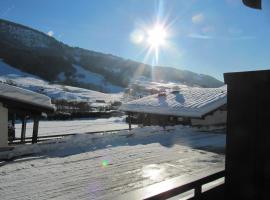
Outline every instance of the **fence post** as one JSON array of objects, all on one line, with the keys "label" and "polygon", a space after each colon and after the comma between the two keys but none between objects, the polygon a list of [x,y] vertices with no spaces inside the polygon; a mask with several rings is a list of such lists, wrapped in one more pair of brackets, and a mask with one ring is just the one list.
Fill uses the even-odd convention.
[{"label": "fence post", "polygon": [[129,121],[128,119],[129,122],[129,131],[131,131],[131,114],[129,112],[128,117]]},{"label": "fence post", "polygon": [[37,143],[38,138],[38,134],[39,122],[39,118],[38,117],[34,117],[33,121],[34,119],[33,129],[32,140],[32,144]]},{"label": "fence post", "polygon": [[26,116],[23,116],[21,120],[22,122],[21,137],[21,141],[22,143],[25,142],[26,127],[26,123],[27,121]]},{"label": "fence post", "polygon": [[202,193],[202,186],[200,185],[199,185],[195,186],[194,190],[195,189],[194,193],[194,197],[197,199],[201,199]]}]

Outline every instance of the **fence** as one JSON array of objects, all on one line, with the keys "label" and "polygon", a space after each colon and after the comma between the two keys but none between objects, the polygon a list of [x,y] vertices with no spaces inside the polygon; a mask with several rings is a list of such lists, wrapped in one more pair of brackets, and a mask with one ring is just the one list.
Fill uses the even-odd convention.
[{"label": "fence", "polygon": [[[71,133],[69,134],[62,134],[50,135],[38,136],[37,138],[37,142],[47,141],[53,139],[60,139],[60,138],[68,136],[79,135],[78,133]],[[25,139],[22,143],[21,140],[21,138],[16,138],[11,142],[8,144],[23,144],[32,143],[33,138],[31,137],[25,137]],[[105,133],[109,133],[119,131],[130,130],[128,129],[114,129],[116,130],[99,131],[92,132],[80,133],[81,134],[90,134]]]}]

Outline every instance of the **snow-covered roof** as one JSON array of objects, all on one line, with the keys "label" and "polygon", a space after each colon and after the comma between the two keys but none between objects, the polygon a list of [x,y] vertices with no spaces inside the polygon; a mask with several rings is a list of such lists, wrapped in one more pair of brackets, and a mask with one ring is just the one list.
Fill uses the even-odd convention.
[{"label": "snow-covered roof", "polygon": [[[51,104],[51,100],[49,97],[35,92],[10,85],[2,83],[0,83],[0,102],[4,100],[8,103],[9,102],[15,102],[22,103],[39,108],[41,110],[49,111],[53,111],[55,109],[53,105]],[[23,104],[20,106],[23,107]]]},{"label": "snow-covered roof", "polygon": [[175,92],[168,92],[163,95],[158,94],[152,95],[139,99],[123,104],[119,109],[123,111],[130,112],[146,113],[175,116],[192,117],[200,118],[206,114],[215,110],[227,103],[227,88],[228,87],[224,86],[219,88],[207,88],[187,87]]},{"label": "snow-covered roof", "polygon": [[110,105],[107,103],[91,103],[91,107],[97,108],[102,107],[106,107]]}]

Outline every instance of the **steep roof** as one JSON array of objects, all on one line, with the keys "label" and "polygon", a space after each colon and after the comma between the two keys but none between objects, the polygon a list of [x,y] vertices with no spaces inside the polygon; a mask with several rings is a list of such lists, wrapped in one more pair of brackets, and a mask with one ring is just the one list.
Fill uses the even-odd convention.
[{"label": "steep roof", "polygon": [[227,88],[228,87],[224,86],[219,88],[199,88],[189,87],[180,89],[179,91],[167,92],[163,94],[158,94],[152,95],[123,104],[119,109],[128,112],[147,113],[165,115],[176,116],[189,117],[200,118],[206,114],[215,110],[227,103]]},{"label": "steep roof", "polygon": [[9,106],[16,104],[16,107],[24,108],[26,107],[31,109],[29,110],[33,110],[41,112],[52,112],[56,109],[55,108],[51,103],[51,99],[47,96],[34,92],[24,89],[6,84],[2,83],[0,83],[0,101]]}]

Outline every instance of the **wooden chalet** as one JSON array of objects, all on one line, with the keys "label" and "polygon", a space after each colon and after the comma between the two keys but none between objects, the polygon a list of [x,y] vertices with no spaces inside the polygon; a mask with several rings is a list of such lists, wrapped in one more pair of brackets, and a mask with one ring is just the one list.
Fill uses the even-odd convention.
[{"label": "wooden chalet", "polygon": [[226,122],[226,116],[227,90],[226,86],[218,88],[197,88],[189,87],[180,89],[180,90],[168,92],[163,92],[132,101],[122,105],[119,109],[126,112],[129,116],[127,120],[131,123],[141,124],[145,126],[152,125],[159,125],[163,126],[179,124],[197,126],[225,126]]},{"label": "wooden chalet", "polygon": [[26,127],[27,119],[33,119],[33,132],[32,143],[36,143],[37,141],[38,132],[39,120],[43,112],[44,113],[50,113],[55,111],[54,107],[51,103],[51,99],[44,95],[20,88],[2,83],[0,83],[0,150],[8,148],[8,143],[13,141],[15,138],[15,120],[20,119],[22,123],[21,135],[20,142],[23,143],[25,139]]}]

